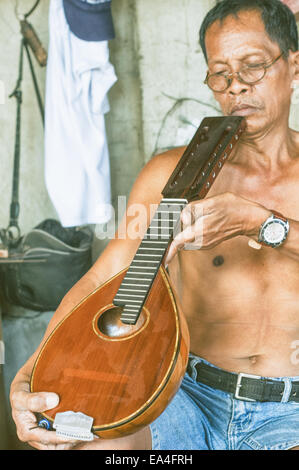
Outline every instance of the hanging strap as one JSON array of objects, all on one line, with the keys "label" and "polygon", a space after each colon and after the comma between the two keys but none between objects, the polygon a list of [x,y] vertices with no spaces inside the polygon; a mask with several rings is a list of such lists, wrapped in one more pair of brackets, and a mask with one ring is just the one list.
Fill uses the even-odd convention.
[{"label": "hanging strap", "polygon": [[16,121],[15,136],[14,159],[13,170],[12,193],[10,208],[10,219],[8,227],[3,235],[4,237],[4,244],[8,246],[17,241],[20,237],[20,229],[18,223],[18,218],[20,209],[19,202],[19,178],[20,156],[20,143],[21,121],[22,88],[21,87],[23,76],[23,61],[24,39],[22,39],[20,44],[19,67],[18,77],[15,89],[9,96],[9,98],[14,97],[16,98],[17,106]]}]

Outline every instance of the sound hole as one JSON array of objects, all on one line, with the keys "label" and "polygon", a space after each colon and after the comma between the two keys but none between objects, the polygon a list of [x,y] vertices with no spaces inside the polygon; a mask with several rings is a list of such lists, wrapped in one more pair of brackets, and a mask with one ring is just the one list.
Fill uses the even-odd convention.
[{"label": "sound hole", "polygon": [[144,325],[146,318],[143,309],[136,324],[134,325],[125,324],[121,321],[120,317],[122,312],[122,307],[112,307],[107,310],[103,312],[100,316],[97,321],[97,326],[100,332],[104,335],[108,336],[112,338],[117,337],[125,337],[131,335],[140,329]]}]

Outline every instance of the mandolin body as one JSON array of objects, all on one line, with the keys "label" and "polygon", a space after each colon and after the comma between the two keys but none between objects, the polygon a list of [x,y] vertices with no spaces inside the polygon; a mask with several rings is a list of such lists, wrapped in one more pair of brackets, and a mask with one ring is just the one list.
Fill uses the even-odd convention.
[{"label": "mandolin body", "polygon": [[123,271],[104,284],[88,296],[59,323],[44,344],[34,366],[31,378],[31,392],[45,391],[58,393],[60,400],[58,407],[42,413],[48,420],[54,421],[56,413],[68,411],[81,412],[94,418],[92,431],[102,438],[114,438],[133,433],[155,420],[164,410],[175,394],[179,387],[187,365],[189,346],[189,337],[187,325],[174,297],[166,270],[161,266],[149,292],[138,321],[136,325],[124,325],[120,319],[121,307],[115,307],[112,301],[127,271]]}]

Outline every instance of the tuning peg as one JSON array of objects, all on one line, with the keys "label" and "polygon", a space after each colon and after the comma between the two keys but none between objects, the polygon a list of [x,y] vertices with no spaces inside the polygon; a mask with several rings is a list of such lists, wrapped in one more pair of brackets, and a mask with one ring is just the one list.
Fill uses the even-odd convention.
[{"label": "tuning peg", "polygon": [[200,135],[200,137],[202,140],[207,139],[207,135],[209,131],[209,127],[208,126],[204,126],[201,130]]}]

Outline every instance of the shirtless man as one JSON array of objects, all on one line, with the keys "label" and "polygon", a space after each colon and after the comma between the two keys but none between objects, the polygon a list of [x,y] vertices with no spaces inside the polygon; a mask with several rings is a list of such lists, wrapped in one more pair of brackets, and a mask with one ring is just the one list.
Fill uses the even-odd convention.
[{"label": "shirtless man", "polygon": [[[299,135],[288,127],[288,121],[293,82],[299,79],[299,54],[297,50],[297,31],[294,16],[279,0],[225,0],[208,13],[201,29],[201,43],[207,58],[208,68],[207,83],[212,89],[225,115],[245,115],[247,126],[246,133],[219,175],[207,198],[188,205],[183,214],[198,207],[205,218],[193,219],[193,231],[184,230],[173,241],[168,256],[170,274],[176,281],[191,334],[191,359],[182,386],[168,407],[151,426],[131,436],[113,440],[96,439],[90,443],[63,442],[52,432],[41,429],[31,429],[36,423],[33,411],[41,411],[56,406],[58,397],[51,393],[30,394],[28,384],[36,352],[16,375],[11,388],[11,401],[19,438],[39,449],[151,449],[290,449],[299,446],[299,366],[295,348],[299,341]],[[66,295],[49,325],[46,336],[60,319],[87,294],[129,264],[140,241],[115,237],[91,269]],[[159,203],[161,192],[184,149],[177,149],[155,157],[144,168],[133,187],[128,205]],[[278,236],[279,247],[263,246],[258,251],[247,244],[250,239],[258,243],[262,224],[272,215],[273,210],[283,215],[276,217],[283,230]],[[181,250],[186,242],[191,242],[198,235],[197,227],[203,221],[202,249],[195,251]],[[265,234],[263,242],[272,242]],[[128,225],[133,218],[127,216]],[[262,376],[265,380],[253,376]]]}]

